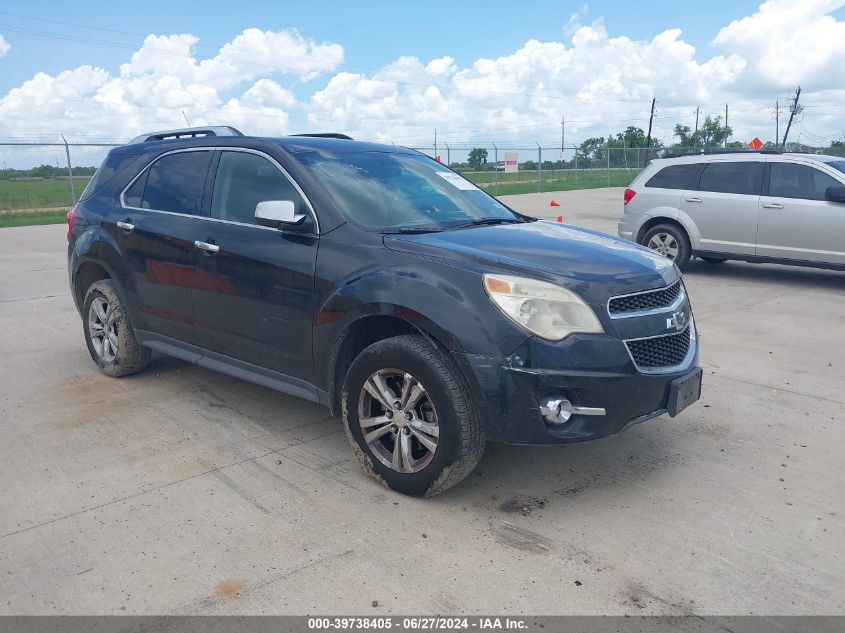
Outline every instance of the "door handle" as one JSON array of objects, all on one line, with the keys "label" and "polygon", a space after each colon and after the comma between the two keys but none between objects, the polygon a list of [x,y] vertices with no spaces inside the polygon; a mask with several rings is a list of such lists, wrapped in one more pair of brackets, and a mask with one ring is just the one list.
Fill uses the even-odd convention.
[{"label": "door handle", "polygon": [[128,217],[125,221],[118,221],[116,224],[117,227],[121,229],[127,233],[131,233],[135,227],[134,223],[133,225]]},{"label": "door handle", "polygon": [[777,203],[767,203],[762,205],[763,208],[772,209],[782,209],[785,207],[781,204]]},{"label": "door handle", "polygon": [[195,241],[194,243],[195,247],[208,253],[217,253],[220,249],[218,245],[212,243],[200,241]]},{"label": "door handle", "polygon": [[702,199],[697,197],[692,197],[688,198],[683,199],[688,202],[701,203],[702,201]]}]

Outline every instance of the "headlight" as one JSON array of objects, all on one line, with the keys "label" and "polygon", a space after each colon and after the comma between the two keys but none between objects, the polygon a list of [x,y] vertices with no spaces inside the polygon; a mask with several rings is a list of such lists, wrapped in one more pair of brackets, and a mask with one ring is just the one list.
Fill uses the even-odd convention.
[{"label": "headlight", "polygon": [[591,308],[574,293],[562,287],[550,283],[518,277],[501,275],[484,274],[484,286],[490,298],[505,315],[519,326],[540,337],[549,340],[561,340],[574,332],[603,334],[603,329]]}]

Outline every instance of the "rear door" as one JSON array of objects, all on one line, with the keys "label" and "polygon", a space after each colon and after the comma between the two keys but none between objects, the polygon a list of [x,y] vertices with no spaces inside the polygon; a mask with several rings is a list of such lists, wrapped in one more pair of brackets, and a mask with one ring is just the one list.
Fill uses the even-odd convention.
[{"label": "rear door", "polygon": [[137,329],[193,345],[198,344],[194,323],[192,289],[196,282],[196,271],[194,265],[194,241],[205,221],[200,219],[202,194],[213,151],[178,150],[159,157],[130,184],[121,197],[121,206],[117,221],[112,230],[128,261],[133,282],[127,290],[138,315]]},{"label": "rear door", "polygon": [[838,178],[816,166],[797,162],[772,161],[768,165],[768,187],[760,202],[757,255],[821,263],[845,264],[845,204],[826,201],[825,196],[826,188],[845,186]]},{"label": "rear door", "polygon": [[764,161],[720,160],[707,163],[700,175],[697,187],[692,187],[681,194],[681,210],[692,219],[700,232],[700,250],[705,251],[753,255],[755,251],[757,228],[758,204],[761,191]]},{"label": "rear door", "polygon": [[[313,380],[312,344],[312,324],[314,309],[314,277],[318,242],[316,221],[313,211],[296,184],[273,158],[254,150],[234,149],[220,151],[213,182],[208,183],[206,198],[210,197],[209,216],[197,240],[216,246],[216,251],[197,250],[198,283],[193,295],[200,343],[205,350],[306,381]],[[256,224],[254,218],[256,204],[269,200],[289,200],[295,203],[297,213],[306,213],[312,230],[307,233],[289,233]]]}]

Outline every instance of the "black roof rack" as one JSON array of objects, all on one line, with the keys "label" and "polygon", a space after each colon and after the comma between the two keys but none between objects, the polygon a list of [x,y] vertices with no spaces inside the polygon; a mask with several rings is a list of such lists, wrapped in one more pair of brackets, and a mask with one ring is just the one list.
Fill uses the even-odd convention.
[{"label": "black roof rack", "polygon": [[728,150],[722,149],[714,149],[712,150],[704,149],[698,150],[691,150],[687,152],[676,152],[665,154],[660,157],[666,159],[670,158],[691,157],[705,155],[723,155],[746,154],[782,154],[781,150],[763,149],[759,150],[743,149]]},{"label": "black roof rack", "polygon": [[242,132],[231,126],[209,126],[205,127],[186,128],[146,133],[131,140],[128,144],[133,144],[161,140],[169,140],[187,138],[194,138],[212,136],[243,136]]},{"label": "black roof rack", "polygon": [[290,136],[299,137],[305,137],[326,138],[330,138],[348,140],[354,140],[353,138],[347,135],[340,133],[303,133],[299,134],[294,134]]}]

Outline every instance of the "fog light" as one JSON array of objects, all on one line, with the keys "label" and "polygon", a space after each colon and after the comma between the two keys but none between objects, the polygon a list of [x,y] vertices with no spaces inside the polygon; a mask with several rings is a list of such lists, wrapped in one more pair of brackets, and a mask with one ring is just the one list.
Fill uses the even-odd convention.
[{"label": "fog light", "polygon": [[570,401],[563,397],[559,396],[544,397],[540,402],[540,409],[541,413],[548,424],[555,424],[557,425],[566,423],[570,418],[573,412],[573,407]]}]

